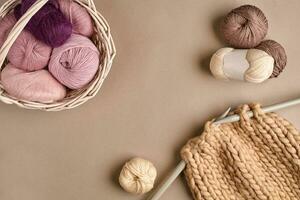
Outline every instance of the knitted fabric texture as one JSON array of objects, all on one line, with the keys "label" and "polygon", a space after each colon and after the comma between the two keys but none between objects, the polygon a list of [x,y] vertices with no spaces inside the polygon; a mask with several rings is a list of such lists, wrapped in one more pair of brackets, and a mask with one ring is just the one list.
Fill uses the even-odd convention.
[{"label": "knitted fabric texture", "polygon": [[[192,139],[182,148],[181,155],[183,160],[187,163],[185,173],[188,184],[195,200],[296,200],[300,200],[300,134],[292,124],[275,113],[264,113],[261,109],[259,105],[244,105],[239,108],[236,113],[240,115],[241,119],[237,122],[215,125],[211,122],[207,122],[204,131],[202,135]],[[246,112],[251,109],[254,113],[253,118],[249,118]]]}]

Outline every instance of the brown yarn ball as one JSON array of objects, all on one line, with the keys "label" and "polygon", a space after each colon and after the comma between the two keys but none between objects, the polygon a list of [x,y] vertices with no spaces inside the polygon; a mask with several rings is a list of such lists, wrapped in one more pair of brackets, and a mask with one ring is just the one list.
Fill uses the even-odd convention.
[{"label": "brown yarn ball", "polygon": [[260,45],[254,48],[262,50],[264,51],[274,58],[274,67],[272,75],[271,74],[270,78],[274,78],[278,76],[284,69],[287,63],[287,56],[285,50],[280,44],[275,41],[271,40],[266,40],[262,42],[259,44]]},{"label": "brown yarn ball", "polygon": [[234,9],[229,13],[227,15],[223,21],[221,25],[221,33],[226,43],[235,48],[252,48],[258,45],[265,37],[267,33],[268,27],[268,23],[267,19],[262,11],[258,8],[252,5],[244,5]]}]

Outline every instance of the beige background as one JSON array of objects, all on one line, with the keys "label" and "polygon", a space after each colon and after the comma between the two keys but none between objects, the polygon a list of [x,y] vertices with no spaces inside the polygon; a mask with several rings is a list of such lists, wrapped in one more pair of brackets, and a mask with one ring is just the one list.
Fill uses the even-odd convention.
[{"label": "beige background", "polygon": [[[118,186],[117,179],[120,168],[125,161],[135,155],[150,159],[157,166],[160,181],[175,165],[179,160],[179,150],[186,140],[199,133],[204,122],[224,111],[227,107],[254,101],[269,104],[296,97],[300,95],[299,77],[300,73],[299,57],[300,33],[299,23],[300,13],[300,0],[267,0],[261,1],[215,0],[96,0],[97,7],[110,23],[118,53],[112,69],[99,94],[92,100],[80,107],[69,111],[50,113],[26,110],[0,103],[0,200],[97,200],[101,199],[116,200],[143,199],[147,196],[133,196],[126,193]],[[220,40],[217,31],[217,25],[222,16],[233,8],[247,2],[257,5],[264,11],[269,20],[270,27],[268,37],[276,40],[285,46],[288,56],[288,66],[280,78],[268,81],[264,84],[256,85],[239,82],[222,82],[214,79],[208,72],[209,56],[216,50],[224,46]],[[191,198],[183,177],[180,177],[161,199],[187,200]],[[300,127],[300,106],[279,112]]]}]

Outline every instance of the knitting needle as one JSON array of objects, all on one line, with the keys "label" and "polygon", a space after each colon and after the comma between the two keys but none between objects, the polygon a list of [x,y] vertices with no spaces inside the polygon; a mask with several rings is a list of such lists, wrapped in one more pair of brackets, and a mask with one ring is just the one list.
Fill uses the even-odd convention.
[{"label": "knitting needle", "polygon": [[[291,100],[284,102],[268,106],[267,106],[263,108],[262,107],[262,111],[266,113],[276,111],[285,108],[290,107],[295,105],[300,104],[300,98],[296,98],[298,99]],[[232,115],[230,116],[229,116],[220,120],[218,120],[214,123],[219,124],[232,122],[239,121],[240,118],[239,115]],[[252,111],[248,111],[247,113],[249,117],[253,117],[253,113]]]},{"label": "knitting needle", "polygon": [[[168,188],[175,180],[184,169],[186,165],[185,161],[181,160],[180,162],[172,172],[162,183],[150,196],[147,200],[158,200]],[[266,113],[276,111],[285,108],[293,106],[300,104],[300,97],[296,99],[287,101],[262,108],[262,111]],[[235,115],[228,115],[230,108],[223,114],[223,115],[215,120],[214,124],[219,124],[232,122],[239,121],[240,118],[239,115],[233,114]],[[250,116],[248,117],[253,117],[253,112],[248,110],[247,114]]]}]

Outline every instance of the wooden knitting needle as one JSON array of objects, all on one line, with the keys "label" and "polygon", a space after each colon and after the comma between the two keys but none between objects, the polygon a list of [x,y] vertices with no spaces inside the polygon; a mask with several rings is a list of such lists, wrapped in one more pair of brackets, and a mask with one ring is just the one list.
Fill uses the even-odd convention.
[{"label": "wooden knitting needle", "polygon": [[[186,165],[185,161],[181,160],[174,170],[170,173],[170,174],[161,184],[149,197],[147,200],[158,200],[168,188],[175,180],[180,174],[184,169]],[[266,113],[275,111],[300,104],[300,98],[295,99],[287,101],[272,105],[262,108],[262,111]],[[225,112],[225,113],[215,120],[214,124],[219,124],[232,122],[239,121],[240,118],[239,115],[233,114],[235,115],[228,115],[230,108]],[[247,114],[250,116],[248,117],[253,117],[253,112],[248,110]]]}]

